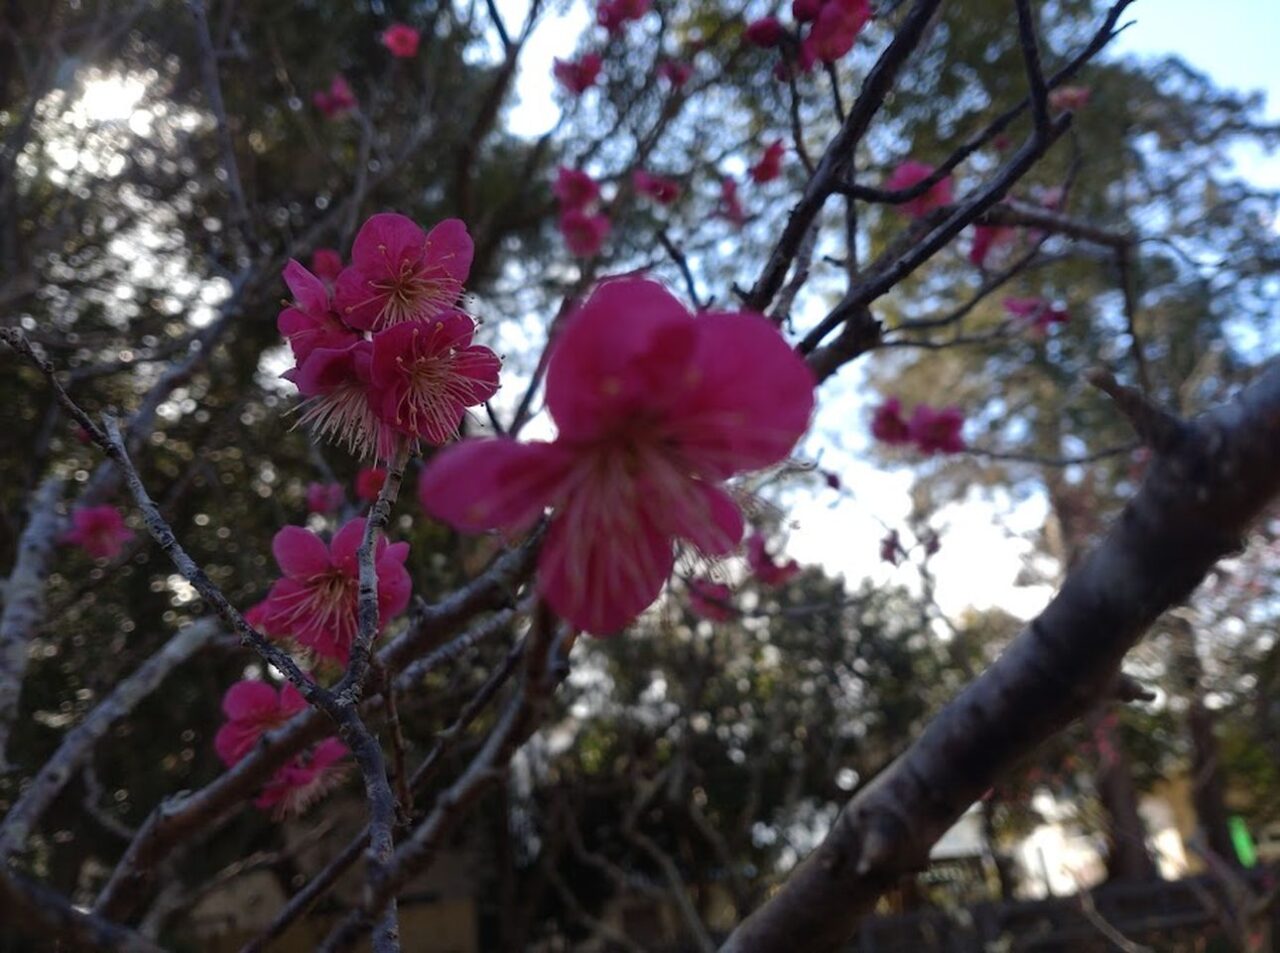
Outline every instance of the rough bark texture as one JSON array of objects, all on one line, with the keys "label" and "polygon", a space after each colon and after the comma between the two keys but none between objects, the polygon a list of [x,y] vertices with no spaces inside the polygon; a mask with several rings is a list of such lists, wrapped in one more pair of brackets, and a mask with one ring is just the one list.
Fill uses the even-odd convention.
[{"label": "rough bark texture", "polygon": [[1050,605],[1024,629],[997,662],[938,714],[915,743],[872,783],[845,806],[824,843],[795,870],[780,891],[740,925],[723,948],[730,953],[836,949],[850,937],[860,918],[887,886],[927,863],[929,849],[957,818],[1024,754],[1093,707],[1115,686],[1122,657],[1164,610],[1186,598],[1218,559],[1238,548],[1249,524],[1280,490],[1280,364],[1274,363],[1236,400],[1186,424],[1163,416],[1130,394],[1116,397],[1157,452],[1143,486],[1102,541],[1075,567]]}]

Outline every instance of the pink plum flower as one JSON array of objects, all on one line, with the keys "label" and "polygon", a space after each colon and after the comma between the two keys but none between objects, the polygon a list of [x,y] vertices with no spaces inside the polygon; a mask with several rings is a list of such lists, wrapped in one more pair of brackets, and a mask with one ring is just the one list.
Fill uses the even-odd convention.
[{"label": "pink plum flower", "polygon": [[735,227],[740,228],[745,224],[746,216],[738,196],[738,188],[737,183],[732,177],[724,176],[721,183],[721,190],[720,213]]},{"label": "pink plum flower", "polygon": [[985,269],[990,255],[993,251],[1011,242],[1014,236],[1014,230],[1006,226],[975,225],[973,238],[968,255],[969,261],[978,268]]},{"label": "pink plum flower", "polygon": [[780,138],[767,146],[758,162],[750,167],[749,172],[751,179],[759,185],[777,179],[781,174],[781,165],[782,159],[786,152],[786,145]]},{"label": "pink plum flower", "polygon": [[557,81],[574,96],[579,96],[595,84],[603,66],[603,61],[599,54],[589,52],[576,61],[553,60],[553,73]]},{"label": "pink plum flower", "polygon": [[730,620],[735,614],[732,604],[733,592],[727,585],[704,579],[691,579],[688,583],[689,609],[695,614],[708,621],[721,622]]},{"label": "pink plum flower", "polygon": [[641,169],[633,171],[632,181],[636,191],[651,198],[656,202],[663,205],[671,204],[678,199],[681,190],[679,184],[673,179],[653,174]]},{"label": "pink plum flower", "polygon": [[340,74],[335,74],[328,90],[320,90],[313,93],[312,102],[325,118],[331,120],[339,118],[354,110],[357,106],[357,100],[347,80]]},{"label": "pink plum flower", "polygon": [[[317,535],[301,527],[285,526],[273,539],[273,554],[284,576],[273,584],[267,599],[270,626],[314,651],[318,657],[345,664],[357,629],[358,568],[357,553],[365,528],[365,518],[349,520],[334,536],[328,547]],[[404,565],[408,552],[408,543],[390,543],[380,535],[375,551],[380,629],[408,606],[411,584]]]},{"label": "pink plum flower", "polygon": [[227,767],[232,767],[244,758],[264,734],[283,725],[299,712],[307,708],[307,702],[293,685],[286,683],[279,691],[261,680],[242,680],[230,686],[223,698],[222,709],[227,719],[215,735],[214,746],[219,757]]},{"label": "pink plum flower", "polygon": [[382,468],[364,468],[359,471],[355,479],[355,491],[358,498],[362,501],[372,503],[378,498],[387,476],[387,471]]},{"label": "pink plum flower", "polygon": [[313,252],[310,264],[310,270],[316,275],[326,282],[331,283],[336,279],[343,267],[343,262],[341,256],[337,250],[330,248],[319,248]]},{"label": "pink plum flower", "polygon": [[59,538],[62,543],[80,546],[89,557],[112,559],[119,555],[126,543],[133,539],[135,534],[125,526],[124,518],[115,507],[108,505],[75,508],[71,518],[72,527]]},{"label": "pink plum flower", "polygon": [[785,34],[785,30],[778,18],[773,16],[767,16],[755,20],[749,23],[744,32],[745,39],[754,46],[767,49],[778,45]]},{"label": "pink plum flower", "polygon": [[900,445],[910,442],[911,437],[908,424],[902,415],[902,406],[899,398],[891,397],[882,402],[874,411],[871,427],[871,433],[877,440],[892,445]]},{"label": "pink plum flower", "polygon": [[312,481],[307,488],[305,497],[307,507],[309,512],[320,514],[328,514],[337,511],[344,501],[345,495],[342,485],[338,483],[332,483],[324,484]]},{"label": "pink plum flower", "polygon": [[562,166],[558,170],[556,179],[552,186],[553,193],[559,201],[563,209],[582,209],[599,199],[600,191],[599,186],[588,173]]},{"label": "pink plum flower", "polygon": [[657,67],[656,71],[658,76],[664,79],[675,89],[681,88],[692,78],[694,71],[692,65],[678,60],[664,60]]},{"label": "pink plum flower", "polygon": [[896,530],[891,530],[880,542],[879,556],[881,560],[894,566],[898,566],[901,558],[904,554],[900,541],[899,535]]},{"label": "pink plum flower", "polygon": [[591,214],[581,209],[568,209],[561,216],[559,222],[560,231],[571,254],[577,257],[586,258],[594,257],[600,250],[611,229],[610,220],[603,214]]},{"label": "pink plum flower", "polygon": [[382,420],[408,436],[438,446],[455,437],[467,408],[482,404],[498,392],[500,361],[491,349],[471,343],[476,324],[461,311],[450,311],[429,320],[401,323],[374,336],[371,370],[372,391],[371,402]]},{"label": "pink plum flower", "polygon": [[[914,219],[922,218],[933,210],[950,205],[953,200],[952,180],[949,175],[940,179],[921,194],[896,206],[905,214]],[[907,160],[899,164],[884,184],[885,189],[892,191],[903,191],[913,188],[926,180],[935,172],[935,168],[929,164],[913,160]]]},{"label": "pink plum flower", "polygon": [[255,806],[262,810],[272,809],[275,818],[297,815],[304,812],[319,799],[342,783],[345,773],[338,765],[349,752],[347,746],[334,736],[320,742],[308,755],[295,758],[278,770],[255,801]]},{"label": "pink plum flower", "polygon": [[417,29],[402,23],[395,23],[388,27],[381,35],[381,42],[394,57],[407,59],[416,56],[419,48],[420,34]]},{"label": "pink plum flower", "polygon": [[870,16],[869,0],[825,0],[802,44],[815,59],[830,63],[839,59],[849,52]]},{"label": "pink plum flower", "polygon": [[280,312],[277,321],[277,329],[289,342],[296,364],[301,365],[317,348],[344,349],[360,340],[359,334],[343,323],[332,307],[329,292],[323,281],[292,258],[284,270],[283,277],[293,295],[293,303]]},{"label": "pink plum flower", "polygon": [[948,454],[961,452],[967,447],[961,433],[964,421],[962,412],[954,407],[935,409],[925,405],[919,405],[914,410],[909,424],[910,440],[924,453],[930,455],[938,453]]},{"label": "pink plum flower", "polygon": [[806,428],[813,406],[814,377],[767,319],[752,313],[709,312],[695,317],[661,285],[639,277],[605,281],[566,322],[552,352],[546,378],[546,404],[559,434],[554,442],[519,443],[507,438],[462,441],[433,458],[419,481],[420,500],[428,513],[468,533],[496,529],[512,534],[528,528],[548,506],[555,511],[539,556],[538,589],[555,613],[591,634],[605,635],[623,628],[657,597],[674,564],[673,542],[683,539],[708,557],[726,555],[737,545],[744,527],[738,505],[721,484],[735,474],[768,466],[786,457]]},{"label": "pink plum flower", "polygon": [[783,564],[776,563],[768,551],[764,536],[757,532],[752,534],[747,541],[746,548],[747,562],[753,573],[763,584],[776,587],[786,583],[799,573],[800,567],[796,560],[792,559]]},{"label": "pink plum flower", "polygon": [[1050,107],[1055,110],[1064,111],[1079,111],[1087,106],[1091,97],[1091,89],[1086,86],[1073,85],[1058,87],[1049,93],[1048,100]]},{"label": "pink plum flower", "polygon": [[1053,304],[1041,297],[1009,297],[1002,300],[1003,307],[1008,313],[1025,321],[1035,332],[1046,333],[1052,325],[1069,322],[1070,314],[1067,309]]},{"label": "pink plum flower", "polygon": [[299,408],[299,425],[307,425],[320,437],[345,446],[358,459],[374,458],[389,461],[400,443],[395,430],[380,419],[370,399],[372,346],[368,340],[359,340],[344,348],[314,348],[303,363],[282,375],[296,385],[305,400]]},{"label": "pink plum flower", "polygon": [[433,317],[454,306],[460,297],[472,263],[474,246],[462,220],[446,219],[426,233],[410,219],[397,213],[378,213],[366,221],[357,234],[352,249],[352,264],[337,277],[335,298],[339,314],[346,323],[356,328],[378,332],[401,322]]}]

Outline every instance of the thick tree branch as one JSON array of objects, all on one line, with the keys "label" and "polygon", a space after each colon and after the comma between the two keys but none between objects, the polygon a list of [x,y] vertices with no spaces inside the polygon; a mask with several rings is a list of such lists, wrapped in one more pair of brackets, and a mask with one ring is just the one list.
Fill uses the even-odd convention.
[{"label": "thick tree branch", "polygon": [[1077,566],[1049,606],[1013,642],[1000,659],[931,721],[919,739],[871,784],[846,805],[823,844],[795,870],[779,893],[742,923],[724,946],[725,953],[834,950],[844,943],[881,892],[902,875],[926,866],[931,845],[1018,759],[1115,691],[1122,658],[1161,613],[1187,597],[1218,559],[1238,549],[1251,522],[1280,492],[1280,362],[1274,362],[1234,401],[1183,425],[1179,439],[1156,455],[1141,488],[1104,539]]}]

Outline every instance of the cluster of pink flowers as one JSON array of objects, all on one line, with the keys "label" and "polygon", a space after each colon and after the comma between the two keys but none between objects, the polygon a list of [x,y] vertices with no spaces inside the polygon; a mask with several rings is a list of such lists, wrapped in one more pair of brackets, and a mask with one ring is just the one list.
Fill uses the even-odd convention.
[{"label": "cluster of pink flowers", "polygon": [[748,538],[746,546],[747,562],[753,573],[761,583],[774,587],[784,585],[799,573],[800,567],[797,561],[792,559],[784,563],[776,562],[768,551],[767,543],[763,535],[757,532]]},{"label": "cluster of pink flowers", "polygon": [[674,202],[678,199],[681,192],[680,186],[674,179],[650,173],[641,169],[636,169],[632,175],[632,183],[637,192],[650,198],[659,204],[668,205]]},{"label": "cluster of pink flowers", "polygon": [[327,515],[338,511],[345,500],[345,493],[341,484],[312,482],[308,485],[305,495],[306,506],[309,512],[323,515]]},{"label": "cluster of pink flowers", "polygon": [[386,469],[378,467],[362,468],[357,474],[355,480],[355,491],[357,498],[365,502],[372,503],[377,499],[385,482],[387,474]]},{"label": "cluster of pink flowers", "polygon": [[331,287],[344,267],[341,255],[336,249],[328,248],[318,248],[312,254],[309,269]]},{"label": "cluster of pink flowers", "polygon": [[[329,544],[304,527],[284,526],[273,538],[272,552],[283,575],[272,586],[266,599],[253,609],[249,621],[273,638],[287,638],[312,651],[317,657],[345,665],[358,627],[358,566],[357,551],[365,530],[365,518],[351,520],[335,533]],[[379,627],[383,627],[407,607],[412,583],[404,564],[408,554],[408,543],[390,543],[381,535],[375,549],[375,564],[378,580]]]},{"label": "cluster of pink flowers", "polygon": [[509,438],[470,440],[446,448],[425,467],[418,486],[421,503],[430,514],[466,532],[527,530],[550,506],[554,514],[539,556],[538,589],[553,610],[579,628],[599,636],[624,628],[657,597],[674,566],[674,542],[681,539],[709,557],[726,555],[737,546],[743,532],[742,512],[722,484],[735,474],[771,465],[785,457],[808,426],[815,386],[811,372],[764,317],[750,313],[707,312],[696,317],[660,285],[638,277],[603,283],[566,322],[553,347],[546,377],[546,404],[558,430],[554,442],[519,443]]},{"label": "cluster of pink flowers", "polygon": [[407,59],[416,57],[419,48],[420,40],[420,34],[418,30],[403,23],[395,23],[388,27],[381,35],[381,41],[393,57]]},{"label": "cluster of pink flowers", "polygon": [[[896,206],[905,214],[914,219],[922,218],[935,209],[950,205],[953,200],[952,178],[948,174],[932,185],[920,195]],[[884,184],[885,189],[895,191],[904,191],[920,184],[934,174],[935,168],[931,165],[914,160],[907,160],[898,165]]]},{"label": "cluster of pink flowers", "polygon": [[720,213],[735,227],[740,228],[746,223],[746,215],[738,195],[738,184],[731,176],[724,176],[721,183]]},{"label": "cluster of pink flowers", "polygon": [[332,79],[328,90],[319,90],[312,94],[313,105],[319,110],[326,119],[338,119],[354,110],[357,106],[357,99],[346,79],[340,74],[335,74]]},{"label": "cluster of pink flowers", "polygon": [[561,211],[559,222],[560,231],[570,252],[577,257],[590,258],[598,254],[611,229],[610,220],[596,208],[601,193],[598,184],[585,172],[561,166],[552,189],[560,203]]},{"label": "cluster of pink flowers", "polygon": [[573,96],[580,96],[596,83],[603,66],[603,60],[599,54],[590,51],[577,60],[565,60],[555,59],[553,63],[553,74],[558,82]]},{"label": "cluster of pink flowers", "polygon": [[650,0],[602,0],[597,9],[597,22],[604,27],[610,36],[614,36],[621,32],[626,23],[639,20],[650,10]]},{"label": "cluster of pink flowers", "polygon": [[355,238],[351,264],[341,270],[331,288],[293,259],[283,274],[295,300],[279,314],[278,327],[292,348],[296,365],[282,376],[294,382],[305,399],[301,419],[323,436],[346,445],[356,456],[389,459],[402,441],[440,445],[455,436],[467,408],[485,403],[498,389],[500,361],[490,349],[472,344],[475,322],[456,307],[470,268],[473,246],[464,224],[455,218],[442,222],[427,233],[403,215],[383,212],[368,219]]},{"label": "cluster of pink flowers", "polygon": [[[798,25],[799,44],[797,50],[798,66],[802,72],[808,72],[816,62],[835,62],[850,51],[871,15],[869,0],[792,0],[792,14]],[[789,38],[793,47],[796,41],[777,17],[767,16],[748,23],[744,33],[745,39],[753,45],[767,49],[782,46]],[[781,62],[775,73],[779,78],[786,78],[787,68]],[[810,24],[806,33],[803,24]]]},{"label": "cluster of pink flowers", "polygon": [[975,225],[973,238],[968,255],[969,261],[978,268],[983,269],[987,268],[988,258],[992,252],[1013,242],[1017,232],[1014,228],[1006,226],[984,225]]},{"label": "cluster of pink flowers", "polygon": [[126,527],[124,518],[115,507],[108,505],[81,507],[74,510],[71,517],[71,527],[59,537],[62,543],[79,546],[90,557],[96,559],[112,559],[119,555],[125,545],[136,535]]},{"label": "cluster of pink flowers", "polygon": [[1052,325],[1065,323],[1070,320],[1070,313],[1066,308],[1054,304],[1041,297],[1006,297],[1002,303],[1006,312],[1024,321],[1035,331],[1042,334],[1046,333]]},{"label": "cluster of pink flowers", "polygon": [[923,454],[931,455],[939,453],[948,454],[961,452],[967,448],[962,435],[964,420],[962,412],[956,407],[934,408],[926,404],[917,405],[908,421],[904,418],[900,400],[895,397],[886,400],[874,410],[871,431],[875,438],[890,445],[914,444]]},{"label": "cluster of pink flowers", "polygon": [[[278,691],[263,681],[243,680],[230,686],[223,698],[222,709],[227,719],[215,735],[214,748],[226,767],[232,767],[241,761],[267,732],[282,726],[308,706],[301,694],[291,685],[286,684]],[[298,756],[280,768],[270,780],[255,803],[261,809],[274,809],[278,816],[300,813],[318,798],[341,782],[344,773],[337,765],[348,753],[347,747],[334,736],[320,742],[308,752]]]}]

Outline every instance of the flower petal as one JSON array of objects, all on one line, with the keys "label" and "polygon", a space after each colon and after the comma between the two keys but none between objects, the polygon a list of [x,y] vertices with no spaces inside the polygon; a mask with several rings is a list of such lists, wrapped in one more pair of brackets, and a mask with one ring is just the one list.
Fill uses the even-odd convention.
[{"label": "flower petal", "polygon": [[348,575],[354,577],[358,577],[358,551],[365,531],[366,521],[365,517],[358,517],[349,521],[336,532],[330,543],[330,555],[332,564]]},{"label": "flower petal", "polygon": [[675,563],[672,541],[627,506],[610,506],[603,497],[575,497],[551,524],[539,558],[538,588],[554,611],[577,627],[597,637],[612,634],[626,626],[657,598]]},{"label": "flower petal", "polygon": [[287,526],[277,532],[273,540],[272,551],[278,564],[285,575],[297,579],[306,579],[331,569],[329,553],[324,543],[313,533],[301,527]]},{"label": "flower petal", "polygon": [[766,467],[785,458],[807,428],[814,404],[815,381],[805,362],[792,351],[774,326],[761,316],[748,313],[709,313],[697,318],[698,337],[697,352],[692,364],[698,380],[686,397],[672,408],[672,429],[683,451],[703,475],[723,478],[738,472]]},{"label": "flower petal", "polygon": [[437,266],[461,286],[468,278],[474,255],[474,245],[464,222],[459,219],[453,218],[440,221],[425,237],[425,259],[427,266]]},{"label": "flower petal", "polygon": [[250,722],[258,724],[271,721],[278,713],[279,701],[276,689],[261,680],[242,680],[232,685],[225,694],[222,703],[222,709],[225,715],[233,721]]},{"label": "flower petal", "polygon": [[520,443],[503,438],[464,441],[447,448],[432,458],[421,475],[418,488],[420,502],[426,512],[464,532],[478,532],[491,529],[518,531],[533,522],[560,492],[569,472],[572,454],[557,445],[544,443]]},{"label": "flower petal", "polygon": [[353,243],[352,252],[353,266],[367,278],[390,277],[398,274],[402,262],[419,262],[427,245],[427,236],[418,225],[406,216],[396,213],[379,213],[370,217],[361,227]]},{"label": "flower petal", "polygon": [[591,439],[615,421],[633,414],[639,407],[651,412],[679,402],[683,395],[683,381],[696,344],[695,321],[682,304],[656,282],[631,277],[603,283],[574,315],[569,318],[554,345],[547,374],[546,396],[548,408],[562,436],[571,440]]},{"label": "flower petal", "polygon": [[283,277],[295,301],[301,310],[315,314],[321,314],[329,309],[328,292],[322,280],[313,274],[297,261],[291,258],[284,270]]}]

